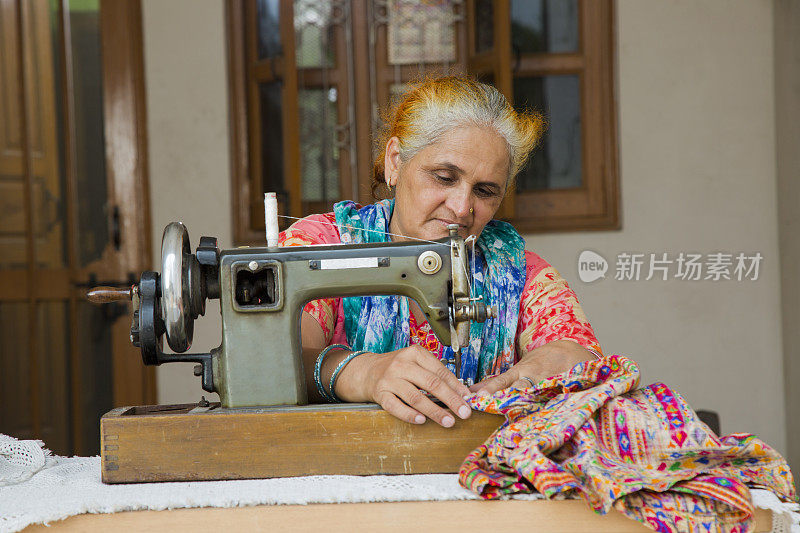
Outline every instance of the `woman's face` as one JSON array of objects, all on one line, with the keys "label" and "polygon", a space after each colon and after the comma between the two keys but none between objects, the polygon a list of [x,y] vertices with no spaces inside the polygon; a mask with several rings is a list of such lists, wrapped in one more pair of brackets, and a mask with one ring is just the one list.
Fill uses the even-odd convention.
[{"label": "woman's face", "polygon": [[[390,226],[390,232],[418,239],[434,240],[449,236],[447,224],[458,224],[460,236],[479,235],[498,209],[505,192],[509,169],[509,157],[506,143],[498,133],[485,127],[471,126],[452,129],[438,142],[427,146],[404,164],[400,163],[398,138],[393,137],[386,144],[385,173],[388,184],[396,188],[396,203]],[[392,240],[407,240],[396,236]]]}]

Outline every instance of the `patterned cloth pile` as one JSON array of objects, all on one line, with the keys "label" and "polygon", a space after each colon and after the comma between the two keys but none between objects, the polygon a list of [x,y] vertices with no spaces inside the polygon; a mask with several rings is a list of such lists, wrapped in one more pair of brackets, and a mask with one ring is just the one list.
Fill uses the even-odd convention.
[{"label": "patterned cloth pile", "polygon": [[704,424],[679,394],[660,383],[637,389],[640,371],[634,362],[618,354],[577,365],[567,372],[542,381],[533,388],[503,390],[491,395],[473,395],[468,401],[474,409],[504,415],[508,419],[488,440],[465,459],[459,474],[460,483],[488,500],[515,493],[539,492],[549,499],[579,493],[595,511],[605,515],[612,507],[658,532],[751,532],[754,506],[747,485],[769,489],[786,501],[796,499],[793,478],[784,457],[753,435],[738,433],[719,438]]}]

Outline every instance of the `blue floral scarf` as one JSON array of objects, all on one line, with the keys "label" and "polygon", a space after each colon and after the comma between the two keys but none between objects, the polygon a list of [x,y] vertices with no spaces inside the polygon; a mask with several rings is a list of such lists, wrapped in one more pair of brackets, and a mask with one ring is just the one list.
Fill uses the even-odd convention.
[{"label": "blue floral scarf", "polygon": [[[476,243],[476,257],[468,259],[475,265],[473,291],[476,296],[483,296],[487,304],[496,305],[500,315],[483,323],[472,323],[470,330],[470,344],[462,349],[461,359],[463,380],[475,383],[490,375],[503,372],[513,365],[515,357],[515,339],[519,315],[520,300],[525,281],[524,240],[509,223],[493,220],[486,225]],[[387,353],[409,345],[409,307],[407,298],[399,296],[344,297],[343,304],[346,337],[352,348],[377,353]],[[394,206],[394,200],[385,200],[362,207],[351,201],[335,203],[334,212],[342,243],[352,244],[390,242],[389,225]],[[452,348],[445,346],[443,360],[453,361],[454,356]],[[451,371],[455,371],[453,363],[446,363]]]}]

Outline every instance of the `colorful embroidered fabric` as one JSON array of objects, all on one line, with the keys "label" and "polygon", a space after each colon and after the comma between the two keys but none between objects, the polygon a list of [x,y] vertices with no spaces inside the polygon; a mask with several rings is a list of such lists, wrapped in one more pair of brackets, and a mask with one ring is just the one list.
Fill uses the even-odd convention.
[{"label": "colorful embroidered fabric", "polygon": [[[347,343],[354,350],[363,350],[375,353],[386,353],[408,345],[409,333],[408,318],[409,314],[408,299],[392,295],[387,296],[350,297],[342,299]],[[351,201],[340,202],[334,205],[334,212],[342,243],[348,244],[379,243],[391,241],[388,232],[394,202],[384,201],[362,207]]]},{"label": "colorful embroidered fabric", "polygon": [[412,313],[409,318],[409,323],[411,336],[409,344],[415,344],[421,346],[433,354],[439,359],[442,359],[444,352],[444,348],[426,320],[422,325],[417,323],[416,319]]},{"label": "colorful embroidered fabric", "polygon": [[578,492],[597,513],[605,514],[613,507],[658,532],[746,532],[752,529],[753,506],[747,484],[759,484],[787,499],[795,499],[793,477],[785,460],[774,450],[751,434],[735,434],[719,438],[700,420],[680,395],[661,383],[638,389],[639,371],[634,362],[617,354],[578,365],[569,371],[539,382],[535,388],[506,389],[491,395],[473,395],[468,401],[474,409],[505,415],[508,419],[487,441],[466,458],[460,470],[460,484],[488,499],[514,493],[539,492],[549,498]]},{"label": "colorful embroidered fabric", "polygon": [[[470,257],[473,296],[485,297],[488,302],[504,302],[512,305],[498,305],[499,316],[481,323],[473,322],[470,327],[470,343],[461,350],[461,375],[465,380],[479,381],[488,375],[505,371],[513,365],[515,360],[515,339],[518,326],[519,304],[525,280],[524,241],[509,223],[490,220],[477,239],[475,257]],[[343,299],[346,335],[349,345],[356,350],[365,350],[375,353],[387,353],[409,345],[409,310],[407,297],[389,296],[351,297]],[[394,206],[394,200],[385,200],[361,207],[350,200],[335,204],[334,211],[342,242],[355,244],[389,242],[389,224]],[[445,346],[443,360],[455,361],[452,348]]]},{"label": "colorful embroidered fabric", "polygon": [[[520,300],[515,361],[519,359],[519,355],[555,340],[570,339],[591,350],[602,353],[601,348],[575,294],[557,271],[538,255],[530,251],[525,251],[525,280],[523,292]],[[333,212],[309,216],[295,223],[280,235],[280,246],[298,246],[342,243]],[[303,309],[316,319],[322,329],[328,344],[347,343],[345,332],[341,299],[323,299],[310,302]],[[444,352],[426,320],[419,324],[409,315],[410,343],[423,345],[440,358]]]},{"label": "colorful embroidered fabric", "polygon": [[526,252],[527,270],[526,286],[522,296],[519,326],[517,333],[518,349],[523,354],[553,341],[561,339],[571,339],[591,350],[603,353],[587,318],[574,293],[565,280],[557,271],[539,256],[531,252]]}]

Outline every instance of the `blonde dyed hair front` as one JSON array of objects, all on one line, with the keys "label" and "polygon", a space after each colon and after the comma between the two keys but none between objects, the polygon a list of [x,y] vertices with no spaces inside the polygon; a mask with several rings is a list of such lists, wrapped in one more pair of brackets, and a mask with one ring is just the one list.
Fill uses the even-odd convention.
[{"label": "blonde dyed hair front", "polygon": [[426,147],[439,141],[447,133],[457,127],[476,126],[489,128],[497,132],[504,140],[508,149],[509,163],[508,187],[527,161],[532,150],[540,140],[546,126],[543,116],[535,111],[516,111],[496,88],[465,76],[450,76],[430,79],[412,84],[411,88],[398,99],[384,122],[385,127],[378,141],[379,153],[375,160],[373,168],[373,193],[386,182],[384,167],[385,150],[386,144],[391,137],[398,137],[400,161],[404,164]]}]

